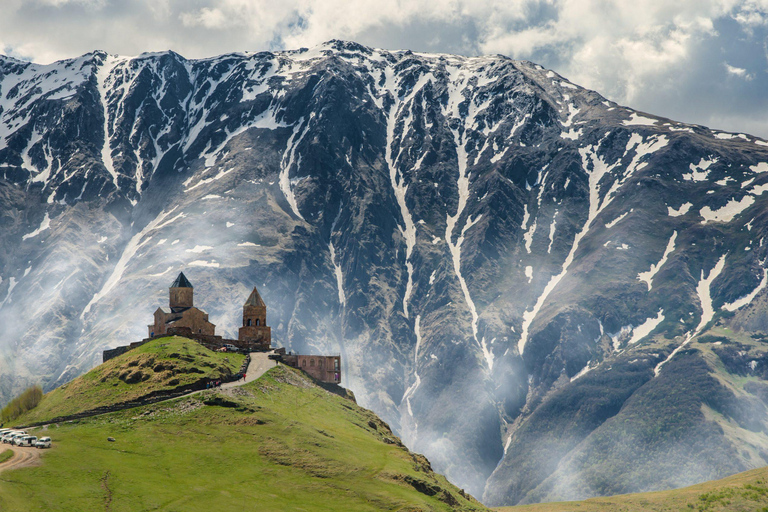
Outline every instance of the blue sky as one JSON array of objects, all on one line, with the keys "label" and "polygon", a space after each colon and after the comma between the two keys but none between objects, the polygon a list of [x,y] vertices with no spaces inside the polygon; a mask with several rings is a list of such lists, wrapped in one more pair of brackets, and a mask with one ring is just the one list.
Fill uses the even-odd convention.
[{"label": "blue sky", "polygon": [[171,49],[191,59],[242,50],[260,51],[311,46],[333,38],[352,40],[375,47],[471,55],[499,53],[536,62],[619,103],[672,119],[768,137],[768,0],[316,0],[0,0],[0,48],[7,54],[43,63],[100,49],[124,55]]}]

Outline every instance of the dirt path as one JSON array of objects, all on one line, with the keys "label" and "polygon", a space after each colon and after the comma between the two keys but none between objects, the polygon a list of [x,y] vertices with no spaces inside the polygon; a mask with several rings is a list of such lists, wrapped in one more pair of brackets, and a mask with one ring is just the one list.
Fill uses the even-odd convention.
[{"label": "dirt path", "polygon": [[9,449],[13,450],[14,455],[7,461],[3,463],[0,463],[0,473],[6,470],[17,469],[27,467],[36,466],[40,464],[41,454],[42,450],[34,447],[23,447],[11,446],[7,444],[0,444],[0,453],[1,453]]},{"label": "dirt path", "polygon": [[272,367],[276,366],[276,361],[270,360],[267,356],[273,352],[268,353],[260,352],[250,353],[251,360],[246,372],[246,381],[241,380],[224,384],[220,387],[223,389],[227,389],[239,386],[257,379]]}]

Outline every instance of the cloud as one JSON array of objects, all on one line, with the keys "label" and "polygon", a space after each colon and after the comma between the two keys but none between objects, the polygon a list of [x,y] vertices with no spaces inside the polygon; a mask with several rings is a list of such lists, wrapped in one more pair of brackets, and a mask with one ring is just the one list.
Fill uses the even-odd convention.
[{"label": "cloud", "polygon": [[724,63],[725,68],[727,72],[731,75],[747,80],[751,80],[754,78],[752,74],[749,74],[745,68],[741,68],[729,65],[728,63]]},{"label": "cloud", "polygon": [[[171,49],[191,59],[242,50],[274,50],[313,46],[329,39],[346,39],[377,47],[470,55],[497,53],[537,62],[620,103],[683,121],[705,124],[726,122],[718,128],[738,130],[739,121],[758,113],[768,120],[768,106],[756,87],[736,90],[734,76],[752,84],[768,85],[765,41],[768,37],[768,0],[570,0],[305,0],[109,0],[6,0],[0,30],[4,51],[44,62],[100,49],[127,55]],[[727,107],[719,98],[730,90],[747,98],[735,100]],[[768,121],[759,133],[768,135]]]}]

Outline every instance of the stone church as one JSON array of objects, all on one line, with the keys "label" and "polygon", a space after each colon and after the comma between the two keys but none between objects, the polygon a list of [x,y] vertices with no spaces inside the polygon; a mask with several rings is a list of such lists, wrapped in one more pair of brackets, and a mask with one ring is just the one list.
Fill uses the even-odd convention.
[{"label": "stone church", "polygon": [[[210,349],[217,350],[233,345],[241,350],[252,352],[257,351],[266,352],[271,350],[271,329],[267,324],[267,307],[255,286],[243,306],[243,318],[242,325],[238,330],[238,340],[226,339],[215,334],[216,326],[209,321],[209,315],[204,311],[194,306],[194,287],[181,271],[169,289],[169,307],[158,307],[154,313],[154,323],[147,326],[149,337],[141,341],[103,351],[103,362],[107,361],[152,340],[169,336],[180,336],[195,340]],[[341,379],[341,363],[340,356],[286,354],[285,347],[273,351],[269,358],[300,369],[304,371],[316,380],[327,383],[339,384]]]},{"label": "stone church", "polygon": [[216,326],[209,321],[209,315],[205,312],[194,306],[194,288],[182,271],[169,288],[169,307],[160,307],[154,313],[154,324],[148,325],[149,339],[169,335],[178,335],[189,336],[211,343],[230,343],[243,348],[268,350],[271,344],[271,329],[267,324],[267,307],[255,286],[243,307],[243,325],[239,329],[238,340],[225,340],[215,334]]},{"label": "stone church", "polygon": [[215,325],[208,321],[208,314],[193,306],[193,287],[182,271],[170,287],[170,295],[169,308],[159,307],[154,313],[154,324],[148,326],[149,338],[167,334],[169,328],[189,328],[193,334],[200,334],[210,336],[215,336]]}]

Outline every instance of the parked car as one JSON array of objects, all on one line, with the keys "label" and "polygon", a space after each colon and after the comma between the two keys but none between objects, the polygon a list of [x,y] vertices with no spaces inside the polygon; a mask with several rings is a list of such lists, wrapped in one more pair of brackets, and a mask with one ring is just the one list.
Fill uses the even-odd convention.
[{"label": "parked car", "polygon": [[2,441],[7,444],[14,444],[13,442],[16,437],[19,436],[27,435],[28,434],[24,431],[13,431],[3,436]]},{"label": "parked car", "polygon": [[34,446],[37,448],[50,448],[51,446],[51,438],[49,437],[43,437],[39,439],[38,439]]},{"label": "parked car", "polygon": [[37,440],[37,436],[24,435],[16,438],[16,445],[21,447],[25,446],[29,447],[33,447]]},{"label": "parked car", "polygon": [[231,344],[225,344],[224,347],[227,351],[232,352],[236,352],[239,350],[238,347],[235,346]]}]

